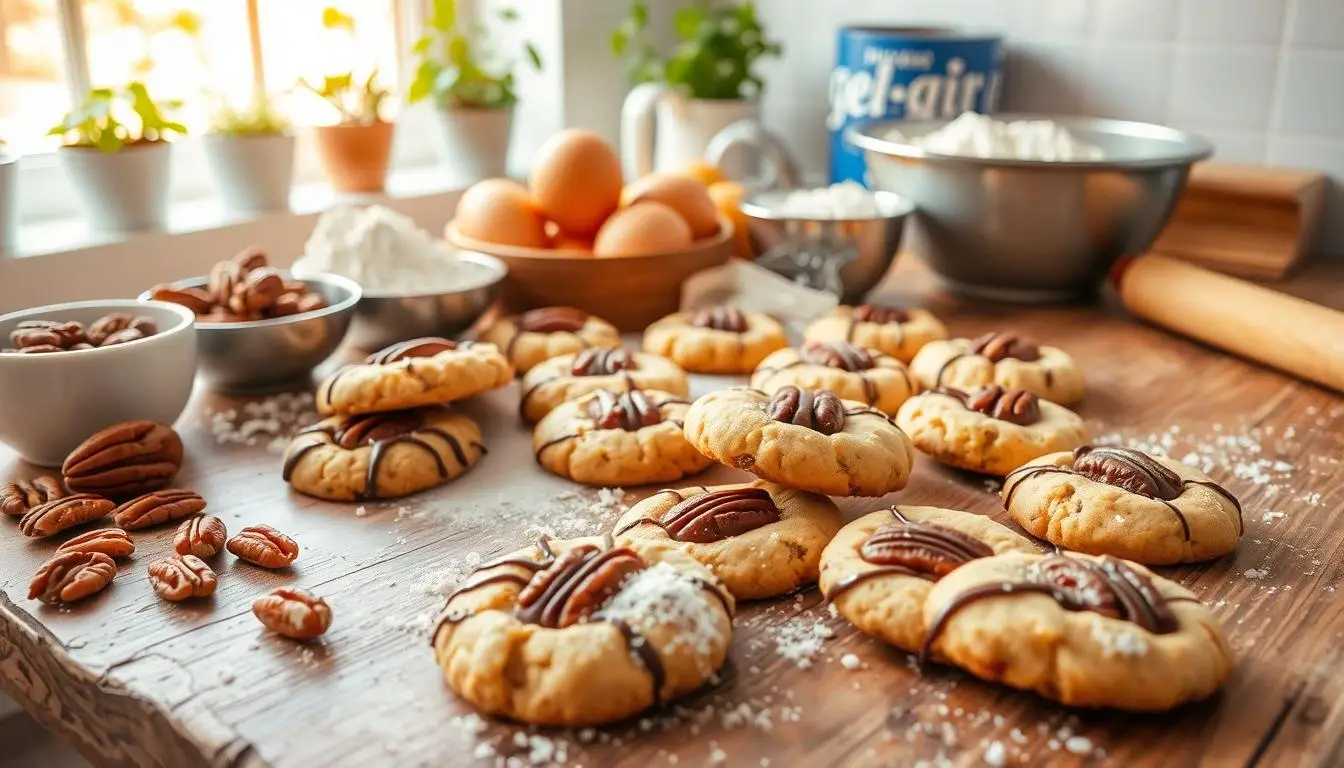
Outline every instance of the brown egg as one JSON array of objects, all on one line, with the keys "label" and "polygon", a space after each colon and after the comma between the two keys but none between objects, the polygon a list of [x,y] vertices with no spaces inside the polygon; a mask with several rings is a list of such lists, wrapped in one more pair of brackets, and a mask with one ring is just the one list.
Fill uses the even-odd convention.
[{"label": "brown egg", "polygon": [[545,230],[545,219],[523,186],[508,179],[486,179],[472,186],[462,196],[458,204],[455,219],[457,230],[462,236],[487,242],[534,248],[547,248],[548,241]]},{"label": "brown egg", "polygon": [[661,203],[647,201],[635,203],[612,214],[598,233],[592,250],[599,257],[609,257],[651,255],[679,251],[688,248],[693,240],[689,226],[673,209]]},{"label": "brown egg", "polygon": [[529,187],[541,210],[565,232],[577,237],[591,237],[602,227],[603,223],[618,206],[623,182],[621,163],[615,151],[597,134],[587,130],[569,129],[556,134],[546,141],[538,152]]},{"label": "brown egg", "polygon": [[627,206],[642,201],[659,202],[671,208],[681,216],[690,227],[694,239],[709,237],[719,232],[718,210],[704,183],[690,176],[661,173],[654,173],[633,182],[623,191],[622,204]]}]

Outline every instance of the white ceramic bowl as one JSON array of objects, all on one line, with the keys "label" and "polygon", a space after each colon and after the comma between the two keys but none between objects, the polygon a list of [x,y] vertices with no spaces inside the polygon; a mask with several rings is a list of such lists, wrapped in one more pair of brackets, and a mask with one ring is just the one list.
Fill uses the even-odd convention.
[{"label": "white ceramic bowl", "polygon": [[49,305],[0,316],[0,345],[8,346],[9,334],[20,321],[44,319],[83,322],[86,326],[108,313],[123,312],[153,317],[160,331],[152,337],[104,348],[34,355],[0,354],[0,440],[12,446],[26,461],[42,466],[59,467],[69,452],[90,435],[110,425],[129,419],[147,419],[170,425],[178,419],[190,398],[196,367],[196,340],[193,312],[173,303],[127,300],[102,300]]}]

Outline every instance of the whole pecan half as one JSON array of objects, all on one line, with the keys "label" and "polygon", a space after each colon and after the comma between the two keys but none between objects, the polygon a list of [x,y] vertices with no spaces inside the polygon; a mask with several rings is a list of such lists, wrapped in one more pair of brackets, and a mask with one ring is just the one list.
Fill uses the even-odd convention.
[{"label": "whole pecan half", "polygon": [[135,328],[128,327],[105,337],[100,346],[106,347],[138,340],[146,337],[146,334]]},{"label": "whole pecan half", "polygon": [[209,566],[196,556],[188,554],[164,558],[151,563],[148,568],[148,578],[154,591],[163,599],[171,601],[180,601],[192,598],[204,598],[214,594],[217,584],[217,575]]},{"label": "whole pecan half", "polygon": [[994,418],[1023,426],[1027,426],[1039,422],[1041,418],[1039,400],[1035,395],[1022,389],[1005,389],[998,385],[990,385],[964,395],[964,403],[967,408],[990,416]]},{"label": "whole pecan half", "polygon": [[99,552],[115,559],[127,558],[135,552],[135,545],[127,533],[119,528],[103,528],[86,532],[65,541],[56,549],[56,553],[75,552]]},{"label": "whole pecan half", "polygon": [[735,333],[742,333],[747,330],[748,324],[744,314],[739,308],[728,306],[716,306],[698,311],[691,316],[689,323],[694,326]]},{"label": "whole pecan half", "polygon": [[860,550],[860,558],[875,565],[903,567],[920,574],[925,574],[937,579],[970,560],[994,555],[993,549],[983,542],[952,528],[932,523],[902,521],[881,526],[865,541]]},{"label": "whole pecan half", "polygon": [[766,406],[766,413],[771,419],[808,428],[825,435],[831,435],[842,430],[845,423],[844,407],[840,399],[827,389],[815,391],[788,385],[777,390]]},{"label": "whole pecan half", "polygon": [[591,545],[582,545],[559,556],[551,565],[535,574],[519,594],[517,616],[521,621],[551,628],[563,628],[585,621],[597,611],[620,590],[623,583],[629,576],[645,568],[645,564],[635,552],[625,548],[602,551]]},{"label": "whole pecan half", "polygon": [[576,332],[583,328],[588,318],[588,314],[580,309],[569,307],[546,307],[532,310],[521,314],[516,321],[516,327],[518,331],[535,333]]},{"label": "whole pecan half", "polygon": [[248,526],[228,540],[226,545],[229,552],[241,559],[264,568],[277,569],[287,567],[295,561],[299,554],[299,547],[293,539],[267,525]]},{"label": "whole pecan half", "polygon": [[420,427],[422,423],[420,416],[414,412],[403,411],[371,414],[349,417],[331,433],[333,440],[344,449],[351,450],[383,440],[411,433]]},{"label": "whole pecan half", "polygon": [[[93,322],[88,328],[86,333],[88,341],[96,346],[119,343],[157,334],[157,326],[153,319],[147,316],[133,316],[127,313],[110,313]],[[139,334],[132,336],[123,333],[131,329]],[[116,341],[110,340],[119,334],[122,336]]]},{"label": "whole pecan half", "polygon": [[864,349],[851,343],[840,341],[832,342],[809,342],[802,347],[800,354],[803,361],[809,364],[826,366],[852,372],[870,369],[874,366],[874,358]]},{"label": "whole pecan half", "polygon": [[880,324],[901,323],[908,322],[910,318],[909,312],[903,308],[887,307],[869,304],[862,304],[852,308],[851,313],[852,319],[858,322],[868,322]]},{"label": "whole pecan half", "polygon": [[213,557],[223,550],[227,539],[227,531],[225,525],[220,518],[210,515],[189,518],[181,524],[175,533],[173,543],[173,550],[180,555],[191,555],[201,558]]},{"label": "whole pecan half", "polygon": [[181,519],[202,512],[206,507],[206,501],[198,493],[180,489],[161,489],[137,497],[121,504],[112,512],[115,523],[126,530],[137,530]]},{"label": "whole pecan half", "polygon": [[61,336],[51,330],[44,328],[17,328],[9,334],[10,342],[17,348],[22,349],[31,347],[48,346],[63,347]]},{"label": "whole pecan half", "polygon": [[1040,356],[1039,346],[1036,342],[1024,336],[1019,336],[1014,334],[991,332],[976,339],[972,342],[973,352],[989,359],[993,362],[998,362],[1004,359],[1013,358],[1029,362],[1038,360]]},{"label": "whole pecan half", "polygon": [[621,371],[636,370],[638,366],[633,354],[624,348],[609,349],[589,348],[576,355],[571,366],[571,375],[584,377],[588,376],[611,375]]},{"label": "whole pecan half", "polygon": [[32,508],[62,497],[66,495],[59,481],[52,476],[40,476],[31,480],[21,480],[0,484],[0,513],[17,517],[24,515]]},{"label": "whole pecan half", "polygon": [[332,619],[332,612],[325,600],[303,589],[294,587],[282,587],[256,599],[252,606],[253,613],[264,626],[280,635],[297,640],[308,640],[321,636],[329,629]]},{"label": "whole pecan half", "polygon": [[213,297],[207,289],[196,287],[188,287],[178,288],[167,284],[155,285],[151,290],[151,299],[178,304],[187,308],[197,315],[204,315],[210,312],[214,305]]},{"label": "whole pecan half", "polygon": [[1136,494],[1164,500],[1171,500],[1179,496],[1184,484],[1175,472],[1141,452],[1125,448],[1082,446],[1075,450],[1074,471],[1090,479],[1117,487]]},{"label": "whole pecan half", "polygon": [[212,303],[222,306],[226,306],[233,295],[236,286],[246,278],[247,270],[237,260],[228,260],[215,263],[207,278],[207,290],[211,295]]},{"label": "whole pecan half", "polygon": [[284,282],[279,272],[268,267],[262,267],[249,271],[243,279],[235,283],[228,301],[228,308],[239,315],[253,315],[260,314],[269,309],[284,291]]},{"label": "whole pecan half", "polygon": [[70,603],[86,598],[100,591],[109,585],[116,575],[116,565],[108,555],[98,552],[64,552],[56,555],[41,566],[29,584],[28,599],[38,599],[49,604]]},{"label": "whole pecan half", "polygon": [[782,514],[767,491],[761,488],[720,489],[685,499],[665,512],[658,522],[674,540],[695,543],[711,543],[743,534],[780,520]]},{"label": "whole pecan half", "polygon": [[50,501],[32,508],[19,520],[19,527],[23,535],[30,537],[47,537],[68,529],[104,518],[115,508],[115,503],[103,497],[87,493],[78,493]]},{"label": "whole pecan half", "polygon": [[627,431],[636,431],[642,427],[655,425],[663,420],[659,409],[642,390],[633,389],[617,395],[607,390],[598,390],[587,404],[587,413],[599,429],[619,429]]},{"label": "whole pecan half", "polygon": [[244,273],[249,273],[254,270],[267,267],[268,263],[264,250],[257,246],[251,246],[237,253],[231,260],[240,266]]},{"label": "whole pecan half", "polygon": [[411,358],[422,357],[430,357],[448,351],[457,349],[461,344],[449,339],[438,337],[424,337],[397,343],[367,357],[366,364],[390,364]]},{"label": "whole pecan half", "polygon": [[303,311],[300,306],[304,297],[303,294],[292,292],[286,292],[277,297],[269,312],[270,316],[274,318],[290,316],[301,313]]},{"label": "whole pecan half", "polygon": [[66,485],[71,491],[96,493],[117,497],[133,496],[166,486],[179,471],[183,460],[183,446],[180,438],[172,428],[152,421],[140,420],[119,423],[90,436],[66,458],[62,470]]},{"label": "whole pecan half", "polygon": [[40,329],[56,333],[60,340],[57,346],[68,348],[76,344],[88,341],[83,323],[76,321],[36,320],[19,321],[14,330]]}]

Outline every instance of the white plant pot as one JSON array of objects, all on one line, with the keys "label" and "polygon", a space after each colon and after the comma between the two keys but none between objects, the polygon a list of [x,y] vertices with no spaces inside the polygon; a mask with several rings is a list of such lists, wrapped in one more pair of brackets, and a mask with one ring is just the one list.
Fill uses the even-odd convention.
[{"label": "white plant pot", "polygon": [[453,175],[453,181],[463,184],[471,184],[486,178],[502,177],[506,175],[513,118],[512,109],[444,108],[435,109],[436,116],[440,164]]},{"label": "white plant pot", "polygon": [[18,157],[0,153],[0,256],[14,254],[17,250],[18,208]]},{"label": "white plant pot", "polygon": [[226,208],[232,211],[251,213],[288,210],[294,173],[295,137],[282,135],[234,136],[213,134],[204,136],[202,140],[208,162],[217,181]]},{"label": "white plant pot", "polygon": [[57,153],[83,206],[91,228],[102,231],[123,232],[163,228],[166,218],[169,195],[170,163],[170,145],[163,141],[127,147],[117,152],[109,153],[86,147],[64,147]]}]

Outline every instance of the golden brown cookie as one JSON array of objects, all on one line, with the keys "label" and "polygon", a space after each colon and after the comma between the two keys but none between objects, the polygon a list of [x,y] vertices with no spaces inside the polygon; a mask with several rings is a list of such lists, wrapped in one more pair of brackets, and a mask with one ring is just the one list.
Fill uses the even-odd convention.
[{"label": "golden brown cookie", "polygon": [[537,545],[480,565],[448,598],[432,638],[433,651],[450,689],[481,711],[539,725],[588,726],[620,720],[699,688],[724,664],[730,642],[733,599],[706,569],[686,554],[674,549],[640,552],[614,547],[608,539],[540,540]]},{"label": "golden brown cookie", "polygon": [[901,506],[872,512],[844,526],[822,553],[819,586],[827,601],[860,630],[906,651],[919,652],[924,636],[923,610],[926,597],[939,579],[973,559],[1011,551],[1033,553],[1037,551],[1030,541],[986,516],[963,511],[921,506]]},{"label": "golden brown cookie", "polygon": [[685,436],[700,452],[725,465],[747,471],[766,480],[801,490],[835,496],[880,496],[905,487],[915,458],[909,438],[884,414],[858,401],[841,400],[828,390],[806,390],[788,384],[771,395],[756,389],[735,388],[714,392],[695,400],[685,418]]},{"label": "golden brown cookie", "polygon": [[1243,531],[1240,502],[1229,492],[1197,469],[1176,461],[1125,448],[1083,446],[1073,451],[1050,454],[1025,464],[1007,475],[1002,491],[1005,509],[1027,532],[1063,548],[1097,555],[1108,554],[1146,564],[1161,565],[1209,560],[1233,551]]},{"label": "golden brown cookie", "polygon": [[458,342],[447,339],[426,337],[399,343],[371,355],[361,364],[346,365],[330,377],[317,389],[316,402],[317,411],[323,415],[356,415],[443,404],[473,396],[508,384],[513,378],[512,368],[493,344]]},{"label": "golden brown cookie", "polygon": [[892,356],[873,349],[865,349],[846,342],[809,343],[798,349],[783,349],[769,355],[752,374],[750,386],[771,394],[780,387],[788,385],[814,390],[826,389],[845,400],[852,400],[871,406],[888,415],[894,415],[901,405],[919,389],[904,364]]},{"label": "golden brown cookie", "polygon": [[804,329],[804,340],[811,342],[845,341],[864,348],[879,350],[908,364],[923,346],[932,341],[947,339],[948,333],[942,322],[930,312],[916,308],[907,309],[865,304],[856,306],[841,305],[831,313],[815,320]]},{"label": "golden brown cookie", "polygon": [[1088,435],[1083,420],[1070,410],[1021,389],[1006,390],[997,384],[967,392],[945,387],[922,393],[906,401],[897,413],[896,420],[918,449],[947,465],[981,473],[1002,476],[1031,460],[1046,454],[1075,448],[1087,441]]},{"label": "golden brown cookie", "polygon": [[1116,558],[1058,554],[1038,555],[1013,552],[970,561],[947,575],[934,586],[924,604],[925,645],[931,655],[988,680],[1031,691],[1070,706],[1114,708],[1137,711],[1160,711],[1212,695],[1230,675],[1234,661],[1215,617],[1190,591],[1139,566]]},{"label": "golden brown cookie", "polygon": [[683,397],[690,391],[684,372],[674,363],[662,357],[629,351],[624,348],[610,349],[589,349],[574,355],[562,355],[541,363],[526,374],[521,381],[520,415],[526,422],[537,422],[562,402],[575,399],[600,389],[619,393],[631,388],[656,390]]},{"label": "golden brown cookie", "polygon": [[463,414],[439,406],[419,409],[354,416],[332,416],[297,433],[287,448],[282,477],[301,493],[321,499],[344,501],[395,498],[443,484],[467,472],[486,452],[478,424]]},{"label": "golden brown cookie", "polygon": [[996,384],[1008,389],[1024,389],[1046,400],[1066,406],[1075,404],[1083,398],[1085,386],[1082,374],[1068,354],[1055,347],[1041,345],[1026,337],[1008,333],[990,333],[973,340],[963,338],[930,342],[922,348],[911,363],[910,370],[923,389],[950,387],[965,391]]},{"label": "golden brown cookie", "polygon": [[533,446],[537,461],[550,472],[585,484],[623,487],[672,482],[704,470],[713,463],[687,442],[681,428],[690,401],[660,391],[633,389],[622,392],[599,390],[559,405],[539,422],[533,434]]},{"label": "golden brown cookie", "polygon": [[617,522],[614,533],[619,543],[656,558],[667,550],[683,550],[710,569],[738,600],[762,599],[788,593],[817,580],[821,552],[840,527],[840,515],[834,503],[824,496],[797,491],[761,480],[753,483],[663,490],[636,504]]},{"label": "golden brown cookie", "polygon": [[588,348],[616,348],[621,344],[619,331],[607,321],[572,307],[546,307],[500,318],[481,335],[481,341],[496,345],[520,376],[542,362],[560,355],[577,353]]},{"label": "golden brown cookie", "polygon": [[778,322],[766,315],[754,313],[745,313],[733,307],[718,306],[694,312],[679,312],[665,317],[648,326],[643,337],[643,351],[667,357],[687,371],[710,374],[743,374],[751,372],[767,355],[788,345],[784,329]]}]

